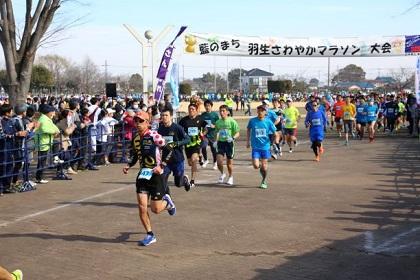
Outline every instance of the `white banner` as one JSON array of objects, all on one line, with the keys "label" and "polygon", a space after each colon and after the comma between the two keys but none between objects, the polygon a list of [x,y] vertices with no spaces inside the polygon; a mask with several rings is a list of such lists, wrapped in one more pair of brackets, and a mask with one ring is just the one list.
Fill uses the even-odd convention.
[{"label": "white banner", "polygon": [[420,55],[420,35],[402,36],[382,36],[367,38],[287,38],[265,37],[244,37],[229,35],[211,34],[191,33],[185,36],[184,47],[185,52],[190,54],[205,55],[236,56],[261,57],[356,57]]}]

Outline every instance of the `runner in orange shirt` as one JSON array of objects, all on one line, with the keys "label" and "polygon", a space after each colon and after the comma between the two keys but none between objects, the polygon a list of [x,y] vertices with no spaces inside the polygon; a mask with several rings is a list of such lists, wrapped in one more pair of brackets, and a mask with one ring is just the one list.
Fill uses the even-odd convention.
[{"label": "runner in orange shirt", "polygon": [[341,131],[342,133],[343,123],[343,105],[344,107],[346,103],[344,102],[342,97],[341,95],[337,95],[337,100],[334,105],[333,108],[333,115],[335,116],[334,120],[336,124],[337,131],[340,137],[342,136]]}]

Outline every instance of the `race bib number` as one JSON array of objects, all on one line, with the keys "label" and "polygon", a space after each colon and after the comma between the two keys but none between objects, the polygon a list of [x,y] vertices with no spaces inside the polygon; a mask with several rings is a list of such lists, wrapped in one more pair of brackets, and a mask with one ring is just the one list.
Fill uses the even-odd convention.
[{"label": "race bib number", "polygon": [[151,130],[153,131],[157,131],[159,126],[159,123],[155,123],[157,122],[151,124]]},{"label": "race bib number", "polygon": [[173,142],[173,136],[163,136],[164,139],[166,144]]},{"label": "race bib number", "polygon": [[312,121],[312,125],[315,126],[320,126],[321,124],[321,120],[319,119],[313,119]]},{"label": "race bib number", "polygon": [[207,123],[206,127],[211,127],[211,123],[212,125],[211,120],[205,120],[206,124]]},{"label": "race bib number", "polygon": [[336,111],[340,111],[341,110],[341,106],[336,106]]},{"label": "race bib number", "polygon": [[359,107],[358,109],[358,113],[363,113],[364,109],[363,107]]},{"label": "race bib number", "polygon": [[198,127],[189,127],[188,130],[188,135],[191,136],[197,136],[199,134],[199,130]]},{"label": "race bib number", "polygon": [[344,112],[344,117],[347,119],[351,118],[351,116],[349,112]]},{"label": "race bib number", "polygon": [[153,170],[149,168],[142,168],[138,176],[138,180],[139,179],[151,180],[149,179],[151,178],[153,174]]},{"label": "race bib number", "polygon": [[256,137],[267,137],[266,129],[264,128],[258,128],[260,129],[256,129],[255,132]]},{"label": "race bib number", "polygon": [[375,117],[376,113],[375,115],[375,112],[368,112],[368,116],[371,117]]},{"label": "race bib number", "polygon": [[225,138],[229,136],[229,133],[227,129],[221,129],[219,133],[220,137]]},{"label": "race bib number", "polygon": [[389,108],[388,111],[390,113],[394,113],[394,109],[393,108]]}]

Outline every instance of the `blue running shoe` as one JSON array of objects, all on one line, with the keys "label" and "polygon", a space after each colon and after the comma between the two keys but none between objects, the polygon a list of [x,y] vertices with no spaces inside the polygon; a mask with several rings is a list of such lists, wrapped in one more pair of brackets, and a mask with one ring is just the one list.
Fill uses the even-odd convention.
[{"label": "blue running shoe", "polygon": [[169,194],[165,194],[162,199],[167,202],[167,210],[170,216],[171,214],[171,216],[175,215],[176,211],[176,207],[174,203]]},{"label": "blue running shoe", "polygon": [[139,246],[148,246],[156,242],[157,240],[155,236],[156,235],[151,235],[147,234],[145,238],[142,240],[138,241]]}]

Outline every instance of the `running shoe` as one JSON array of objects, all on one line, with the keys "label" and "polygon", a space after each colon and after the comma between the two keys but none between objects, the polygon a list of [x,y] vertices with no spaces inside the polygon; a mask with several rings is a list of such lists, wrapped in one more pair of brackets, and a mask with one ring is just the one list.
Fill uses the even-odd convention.
[{"label": "running shoe", "polygon": [[226,174],[222,174],[219,178],[218,181],[219,184],[224,183],[224,180],[226,176]]},{"label": "running shoe", "polygon": [[36,183],[39,184],[46,184],[50,181],[42,179],[41,180],[37,180]]},{"label": "running shoe", "polygon": [[217,170],[218,169],[216,161],[213,165],[213,170]]},{"label": "running shoe", "polygon": [[23,280],[23,274],[21,270],[18,269],[16,270],[11,273],[15,278],[15,280]]},{"label": "running shoe", "polygon": [[167,202],[167,210],[169,214],[170,215],[172,216],[176,214],[176,207],[174,203],[169,194],[165,194],[162,199]]},{"label": "running shoe", "polygon": [[207,164],[208,166],[209,161],[207,160],[205,160],[202,165],[203,168],[206,168]]},{"label": "running shoe", "polygon": [[231,185],[232,187],[233,183],[233,177],[229,177],[226,183],[227,185]]},{"label": "running shoe", "polygon": [[148,246],[156,242],[157,240],[155,236],[156,235],[151,235],[147,234],[145,238],[142,240],[138,241],[138,245],[141,246]]},{"label": "running shoe", "polygon": [[293,153],[293,149],[291,147],[289,150],[289,153]]},{"label": "running shoe", "polygon": [[191,187],[190,181],[188,176],[186,175],[184,175],[183,178],[183,185],[185,189],[185,191],[188,191],[186,192],[190,191]]},{"label": "running shoe", "polygon": [[268,187],[267,183],[264,181],[263,181],[260,186],[261,189],[267,189]]},{"label": "running shoe", "polygon": [[195,182],[194,180],[190,180],[190,184],[191,188],[195,188],[196,187]]},{"label": "running shoe", "polygon": [[276,153],[272,152],[271,155],[271,157],[275,160],[277,160],[278,157]]}]

